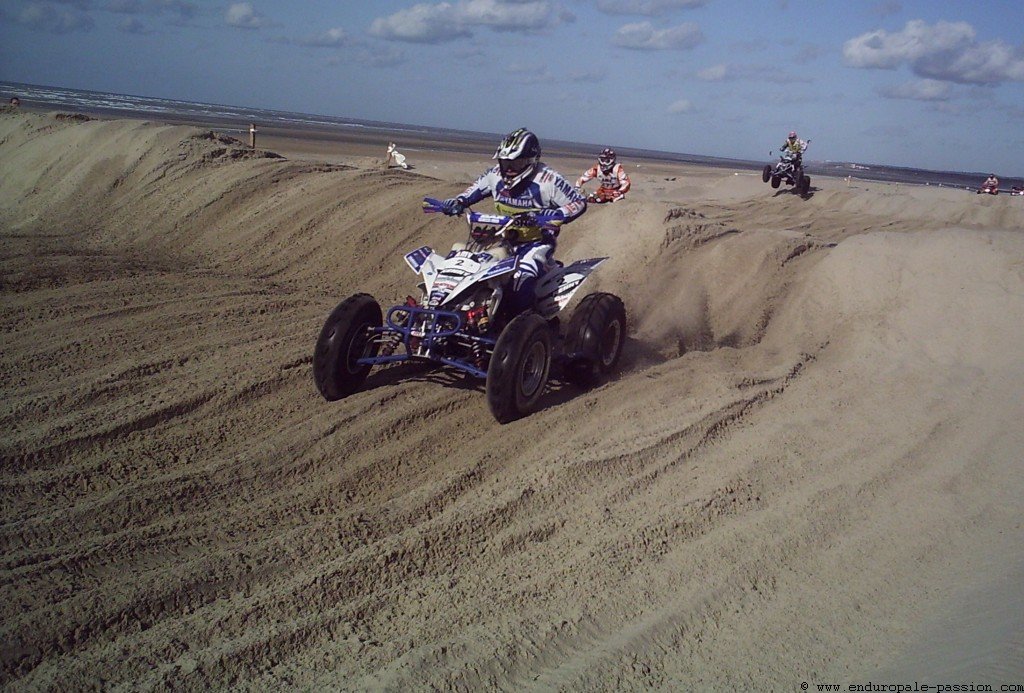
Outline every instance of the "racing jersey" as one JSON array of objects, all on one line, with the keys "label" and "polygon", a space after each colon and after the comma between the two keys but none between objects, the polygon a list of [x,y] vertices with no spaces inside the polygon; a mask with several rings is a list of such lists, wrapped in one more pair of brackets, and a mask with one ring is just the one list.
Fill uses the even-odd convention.
[{"label": "racing jersey", "polygon": [[599,180],[600,187],[606,189],[615,190],[623,194],[627,192],[630,188],[631,182],[624,168],[621,164],[615,163],[610,172],[606,174],[600,169],[600,165],[596,164],[582,174],[577,183],[577,187],[580,187],[588,181],[595,178]]},{"label": "racing jersey", "polygon": [[789,151],[796,154],[800,154],[807,149],[807,143],[801,139],[791,140],[787,139],[784,144],[780,149],[783,151]]},{"label": "racing jersey", "polygon": [[[482,175],[458,197],[465,201],[465,206],[470,206],[489,196],[493,197],[496,210],[499,214],[511,216],[528,212],[557,211],[563,216],[561,223],[567,223],[579,217],[586,210],[586,200],[558,173],[545,164],[539,163],[528,181],[517,185],[513,192],[507,189],[496,164]],[[520,240],[539,240],[541,232],[525,233],[520,229]]]}]

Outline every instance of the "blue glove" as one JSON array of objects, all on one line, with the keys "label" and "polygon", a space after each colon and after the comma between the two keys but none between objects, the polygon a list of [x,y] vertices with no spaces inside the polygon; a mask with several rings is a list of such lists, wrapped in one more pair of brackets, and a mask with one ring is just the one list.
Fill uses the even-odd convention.
[{"label": "blue glove", "polygon": [[442,212],[448,216],[453,216],[461,214],[465,208],[465,201],[459,197],[446,199],[442,203]]}]

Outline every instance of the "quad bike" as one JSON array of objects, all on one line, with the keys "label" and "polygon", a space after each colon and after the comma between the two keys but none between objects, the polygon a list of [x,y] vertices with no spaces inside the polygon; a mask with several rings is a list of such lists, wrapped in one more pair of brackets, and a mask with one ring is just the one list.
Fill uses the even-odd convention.
[{"label": "quad bike", "polygon": [[[456,243],[445,257],[424,246],[404,255],[408,266],[422,276],[419,298],[410,297],[383,313],[376,299],[362,292],[345,299],[329,315],[317,339],[313,359],[313,376],[320,393],[331,402],[357,391],[375,365],[406,361],[431,362],[485,381],[485,390],[490,410],[499,422],[506,423],[530,414],[536,407],[554,368],[564,379],[579,385],[592,386],[616,369],[626,337],[626,316],[623,302],[614,294],[599,292],[586,295],[576,306],[563,332],[559,315],[588,276],[607,258],[581,259],[567,266],[557,263],[537,281],[534,308],[515,314],[509,306],[510,281],[519,261],[512,244],[518,218],[466,211],[470,235],[465,243]],[[423,207],[426,213],[442,212],[442,202],[425,197]],[[556,234],[557,227],[540,221],[538,226]]]},{"label": "quad bike", "polygon": [[984,194],[999,195],[999,189],[997,185],[991,184],[983,184],[976,192],[976,194]]},{"label": "quad bike", "polygon": [[618,191],[601,187],[591,193],[585,195],[588,203],[599,204],[615,202],[624,198],[625,194]]},{"label": "quad bike", "polygon": [[804,173],[801,156],[789,151],[781,153],[779,161],[775,164],[766,164],[762,171],[762,182],[770,182],[772,188],[779,188],[782,182],[792,185],[797,193],[801,195],[806,195],[810,187],[810,177]]}]

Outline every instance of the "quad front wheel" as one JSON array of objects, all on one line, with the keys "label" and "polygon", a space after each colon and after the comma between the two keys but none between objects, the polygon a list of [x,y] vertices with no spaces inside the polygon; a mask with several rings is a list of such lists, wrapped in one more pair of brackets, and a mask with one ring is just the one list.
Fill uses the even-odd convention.
[{"label": "quad front wheel", "polygon": [[356,359],[376,356],[379,344],[372,339],[371,328],[382,326],[382,311],[376,300],[368,294],[355,294],[338,305],[329,316],[323,327],[317,340],[313,357],[313,376],[319,391],[327,401],[339,400],[357,390],[365,380],[371,368],[369,364],[358,364]]},{"label": "quad front wheel", "polygon": [[772,164],[766,164],[762,171],[762,182],[768,182],[771,177],[772,173]]},{"label": "quad front wheel", "polygon": [[811,181],[810,177],[805,175],[802,179],[801,189],[800,191],[801,195],[807,195],[809,191]]},{"label": "quad front wheel", "polygon": [[772,175],[770,180],[771,188],[779,188],[781,183],[781,179],[779,175]]},{"label": "quad front wheel", "polygon": [[620,298],[612,294],[599,292],[586,295],[576,308],[568,325],[565,341],[565,350],[570,359],[565,370],[568,381],[587,387],[596,384],[601,377],[609,375],[617,365],[624,345],[626,332],[626,315],[624,305]]},{"label": "quad front wheel", "polygon": [[507,325],[498,338],[491,357],[486,380],[486,395],[492,413],[500,423],[507,423],[527,415],[534,410],[544,391],[548,378],[552,354],[552,342],[550,328],[547,323],[540,315],[530,312],[518,316]]}]

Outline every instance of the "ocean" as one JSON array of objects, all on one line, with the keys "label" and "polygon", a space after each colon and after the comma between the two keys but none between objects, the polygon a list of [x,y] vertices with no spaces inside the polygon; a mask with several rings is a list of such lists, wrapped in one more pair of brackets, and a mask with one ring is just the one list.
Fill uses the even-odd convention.
[{"label": "ocean", "polygon": [[[352,118],[187,101],[0,81],[1,104],[17,95],[25,108],[76,112],[109,117],[126,117],[198,123],[244,129],[249,123],[311,131],[363,133],[380,132],[382,140],[404,135],[447,143],[479,142],[490,148],[502,134],[356,119]],[[963,188],[974,191],[987,174],[930,170],[843,162],[806,160],[805,165],[808,174],[879,181]],[[616,146],[616,150],[621,157],[690,164],[758,170],[767,162],[711,157],[692,154]],[[545,138],[545,149],[552,152],[588,156],[601,149],[600,145]]]}]

